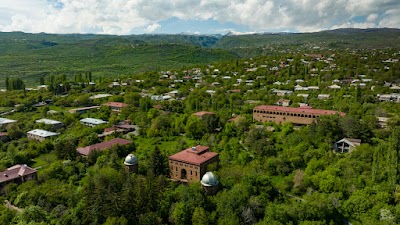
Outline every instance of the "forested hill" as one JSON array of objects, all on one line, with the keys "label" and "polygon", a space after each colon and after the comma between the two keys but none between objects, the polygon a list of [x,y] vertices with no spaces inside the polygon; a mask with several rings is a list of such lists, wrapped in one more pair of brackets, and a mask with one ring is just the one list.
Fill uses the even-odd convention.
[{"label": "forested hill", "polygon": [[253,47],[291,47],[306,47],[349,48],[364,48],[368,49],[391,48],[400,48],[400,29],[383,28],[381,29],[344,29],[330,30],[312,33],[269,33],[259,34],[237,35],[226,34],[214,47],[222,48]]},{"label": "forested hill", "polygon": [[235,53],[222,49],[214,49],[201,47],[216,41],[216,37],[177,35],[149,35],[125,36],[74,34],[67,35],[45,34],[29,34],[17,32],[10,33],[0,33],[0,82],[7,77],[18,77],[30,83],[37,83],[40,77],[52,74],[64,74],[68,75],[92,71],[97,76],[115,76],[128,75],[140,72],[178,68],[189,65],[231,60],[238,58]]},{"label": "forested hill", "polygon": [[289,49],[296,50],[328,48],[400,48],[400,29],[340,29],[313,33],[290,33],[239,35],[191,35],[185,34],[167,35],[130,35],[124,36],[84,34],[31,34],[19,32],[0,32],[0,82],[7,77],[19,77],[28,83],[37,83],[40,77],[52,74],[63,74],[70,75],[91,71],[96,76],[114,76],[127,75],[147,71],[177,69],[184,66],[232,60],[241,57],[251,57],[270,54],[274,51],[281,49]]}]

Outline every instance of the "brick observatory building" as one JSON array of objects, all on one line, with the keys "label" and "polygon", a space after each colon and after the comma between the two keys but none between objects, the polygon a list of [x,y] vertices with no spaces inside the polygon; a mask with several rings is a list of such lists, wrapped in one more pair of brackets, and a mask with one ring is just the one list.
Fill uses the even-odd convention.
[{"label": "brick observatory building", "polygon": [[279,123],[290,122],[294,124],[301,125],[308,125],[321,116],[332,115],[337,114],[341,116],[345,116],[346,114],[341,112],[332,110],[328,110],[314,109],[308,106],[296,108],[279,106],[263,105],[259,105],[261,106],[256,106],[253,110],[253,120],[260,122],[273,122],[279,124]]},{"label": "brick observatory building", "polygon": [[178,181],[185,182],[193,182],[200,181],[203,176],[207,171],[207,165],[218,161],[218,153],[212,152],[209,151],[209,147],[203,146],[198,145],[198,146],[186,149],[173,155],[169,157],[170,175],[171,179]]}]

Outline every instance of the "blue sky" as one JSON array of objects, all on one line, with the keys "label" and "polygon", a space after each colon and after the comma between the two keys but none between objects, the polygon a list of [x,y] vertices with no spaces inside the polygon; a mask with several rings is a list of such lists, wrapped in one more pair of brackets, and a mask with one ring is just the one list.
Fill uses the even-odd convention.
[{"label": "blue sky", "polygon": [[311,32],[329,29],[346,28],[360,28],[385,27],[400,28],[400,0],[277,0],[140,0],[10,0],[0,0],[0,31],[19,31],[35,33],[41,32],[54,33],[82,33],[121,34],[163,33],[174,34],[178,33],[213,34],[224,34],[230,31],[239,33],[258,32]]}]

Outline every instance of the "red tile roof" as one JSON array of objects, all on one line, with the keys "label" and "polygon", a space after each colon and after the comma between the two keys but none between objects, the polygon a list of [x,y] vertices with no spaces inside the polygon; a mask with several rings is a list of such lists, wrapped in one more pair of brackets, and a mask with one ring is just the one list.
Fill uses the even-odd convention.
[{"label": "red tile roof", "polygon": [[0,133],[0,137],[7,136],[8,136],[7,133],[1,132]]},{"label": "red tile roof", "polygon": [[88,146],[84,147],[77,148],[77,150],[81,155],[85,155],[85,156],[89,155],[91,151],[98,150],[110,149],[112,146],[117,145],[124,145],[132,143],[132,141],[120,138],[116,138],[105,142],[103,142]]},{"label": "red tile roof", "polygon": [[213,112],[204,111],[200,111],[200,112],[193,113],[192,115],[194,116],[201,117],[205,115],[215,115],[215,113]]},{"label": "red tile roof", "polygon": [[104,103],[103,105],[111,107],[121,108],[129,106],[127,104],[119,102],[106,102],[108,103]]},{"label": "red tile roof", "polygon": [[341,116],[345,116],[346,114],[342,112],[331,110],[314,109],[310,108],[303,107],[299,108],[285,107],[279,106],[262,105],[254,107],[254,110],[263,110],[276,111],[294,113],[304,113],[316,115],[331,115],[338,114]]},{"label": "red tile roof", "polygon": [[31,168],[26,165],[21,165],[17,164],[9,168],[5,171],[0,172],[0,183],[16,179],[27,175],[32,174],[37,172],[35,169]]},{"label": "red tile roof", "polygon": [[198,145],[198,146],[191,148],[186,149],[173,155],[168,158],[171,160],[173,160],[195,165],[200,165],[218,156],[218,153],[213,152],[209,152],[209,147],[206,146],[202,146]]}]

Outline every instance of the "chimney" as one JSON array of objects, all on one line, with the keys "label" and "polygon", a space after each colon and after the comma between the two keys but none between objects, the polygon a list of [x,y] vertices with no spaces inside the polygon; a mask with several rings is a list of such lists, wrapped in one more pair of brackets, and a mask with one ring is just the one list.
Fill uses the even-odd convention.
[{"label": "chimney", "polygon": [[196,147],[192,147],[192,151],[196,151]]}]

